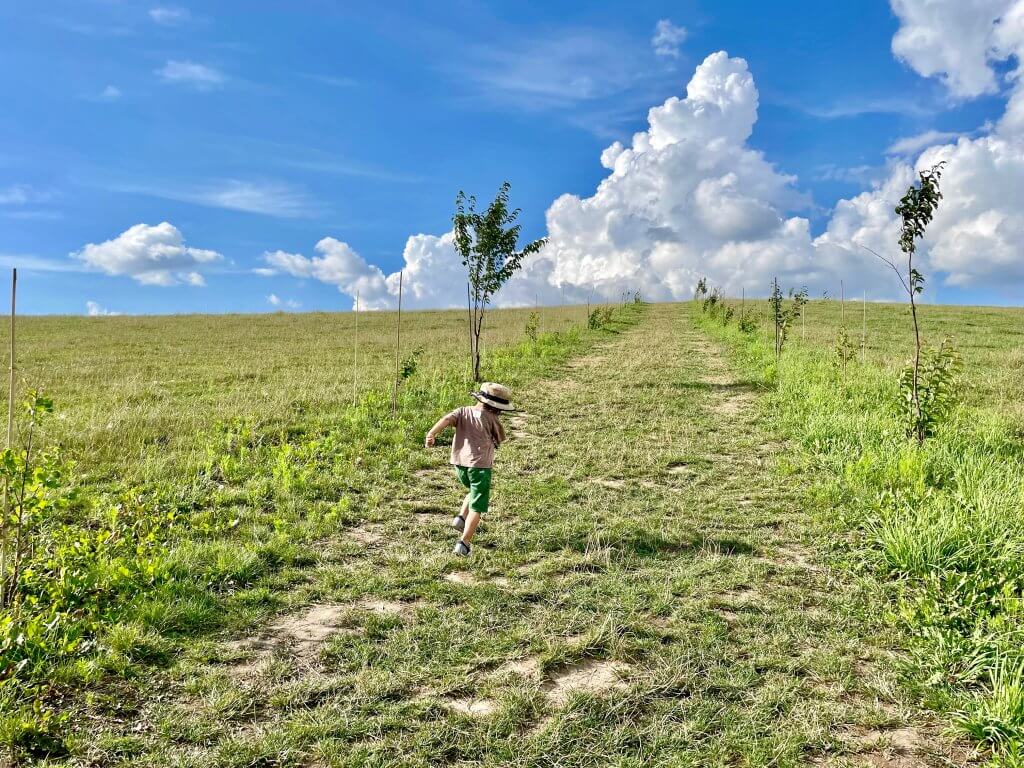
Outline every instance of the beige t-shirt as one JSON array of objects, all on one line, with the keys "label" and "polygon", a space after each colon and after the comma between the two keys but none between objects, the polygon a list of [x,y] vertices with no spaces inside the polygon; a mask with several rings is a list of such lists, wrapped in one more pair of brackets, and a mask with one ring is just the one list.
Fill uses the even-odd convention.
[{"label": "beige t-shirt", "polygon": [[447,418],[451,420],[455,429],[455,436],[452,443],[450,464],[474,468],[489,468],[493,466],[495,448],[505,440],[504,430],[497,415],[486,410],[469,407],[461,407],[448,414]]}]

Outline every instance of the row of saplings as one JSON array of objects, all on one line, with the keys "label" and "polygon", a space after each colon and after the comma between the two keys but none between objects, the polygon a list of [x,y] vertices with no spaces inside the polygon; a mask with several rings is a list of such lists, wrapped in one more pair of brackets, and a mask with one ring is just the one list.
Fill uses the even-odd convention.
[{"label": "row of saplings", "polygon": [[[892,268],[909,300],[914,337],[914,346],[911,358],[899,375],[898,409],[908,437],[921,444],[931,435],[956,404],[962,363],[951,339],[946,338],[936,347],[926,348],[922,341],[916,300],[924,288],[925,278],[913,263],[918,243],[932,219],[942,197],[939,184],[944,162],[919,173],[919,181],[910,187],[895,210],[902,222],[899,245],[905,259],[905,267],[867,247],[862,246]],[[768,319],[773,326],[775,358],[780,360],[790,329],[803,317],[808,298],[808,288],[792,289],[784,294],[776,277],[770,287]],[[721,289],[709,286],[705,277],[698,281],[694,297],[700,304],[704,314],[728,326],[735,318],[741,332],[752,333],[758,329],[762,316],[741,304],[739,310],[727,301]],[[836,360],[843,370],[857,353],[845,324],[839,327],[835,344]]]}]

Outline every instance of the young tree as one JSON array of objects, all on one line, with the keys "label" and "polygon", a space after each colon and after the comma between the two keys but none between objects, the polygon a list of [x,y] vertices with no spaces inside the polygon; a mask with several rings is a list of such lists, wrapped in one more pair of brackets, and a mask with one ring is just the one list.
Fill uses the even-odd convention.
[{"label": "young tree", "polygon": [[867,247],[862,246],[891,267],[899,278],[909,298],[914,332],[915,346],[910,373],[910,385],[907,392],[913,422],[911,431],[919,443],[923,443],[928,431],[928,420],[923,411],[921,395],[921,372],[922,344],[915,297],[923,292],[925,280],[923,275],[915,268],[914,261],[918,240],[924,236],[926,227],[931,221],[942,197],[939,187],[939,181],[946,161],[942,161],[931,168],[919,172],[919,184],[910,186],[895,210],[902,220],[899,242],[900,248],[906,256],[906,279],[897,264]]},{"label": "young tree", "polygon": [[456,200],[456,210],[453,218],[455,246],[468,272],[468,296],[473,376],[475,381],[480,381],[480,342],[486,310],[492,298],[505,282],[520,268],[523,258],[538,251],[546,243],[546,238],[533,241],[521,249],[517,248],[521,225],[516,222],[521,209],[509,209],[510,182],[505,181],[493,201],[483,213],[476,211],[476,198],[459,191]]},{"label": "young tree", "polygon": [[775,349],[776,359],[780,358],[789,330],[795,319],[801,317],[808,299],[807,287],[803,287],[799,291],[789,290],[791,305],[786,307],[784,301],[784,297],[777,279],[773,278],[772,289],[768,301],[771,309],[775,332]]}]

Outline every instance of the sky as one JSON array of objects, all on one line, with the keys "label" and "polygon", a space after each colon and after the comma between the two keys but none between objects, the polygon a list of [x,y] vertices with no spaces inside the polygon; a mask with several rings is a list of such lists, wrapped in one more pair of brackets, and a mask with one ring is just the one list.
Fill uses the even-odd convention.
[{"label": "sky", "polygon": [[945,159],[942,204],[919,256],[927,278],[926,302],[1020,304],[1024,298],[1024,91],[1019,69],[1024,45],[1024,0],[868,0],[840,3],[679,0],[673,2],[369,3],[74,1],[0,5],[0,267],[19,267],[19,308],[25,313],[74,314],[349,310],[358,291],[361,309],[391,308],[397,301],[398,270],[404,270],[405,307],[461,306],[466,282],[449,234],[455,194],[462,189],[485,202],[508,179],[527,239],[548,236],[548,244],[498,296],[497,304],[518,305],[617,297],[632,289],[655,301],[688,298],[700,276],[730,292],[764,295],[773,276],[794,287],[880,299],[900,298],[897,277],[865,248],[896,257],[898,224],[891,209],[919,169]]}]

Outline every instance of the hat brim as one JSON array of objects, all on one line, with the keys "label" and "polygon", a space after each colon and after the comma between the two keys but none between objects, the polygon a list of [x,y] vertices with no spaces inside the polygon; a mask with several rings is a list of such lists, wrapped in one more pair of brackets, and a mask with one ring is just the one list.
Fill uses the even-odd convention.
[{"label": "hat brim", "polygon": [[488,397],[485,392],[475,391],[470,394],[480,402],[497,410],[506,411],[514,411],[515,407],[511,402],[503,404],[495,401]]}]

